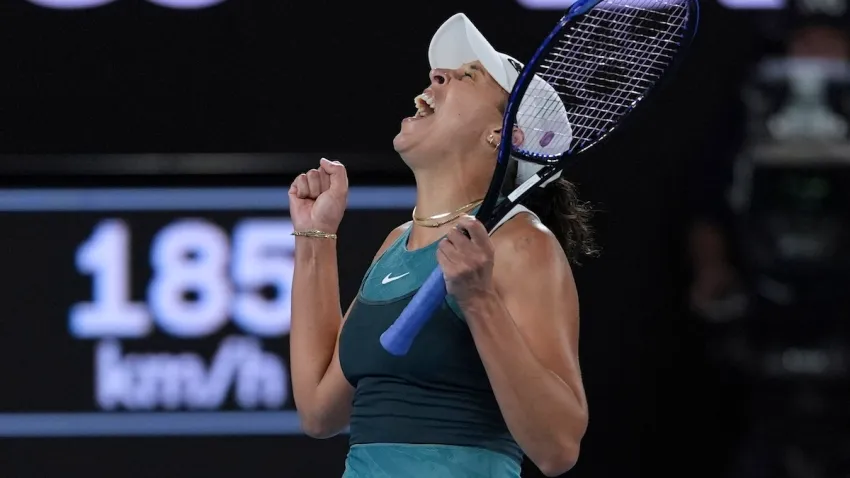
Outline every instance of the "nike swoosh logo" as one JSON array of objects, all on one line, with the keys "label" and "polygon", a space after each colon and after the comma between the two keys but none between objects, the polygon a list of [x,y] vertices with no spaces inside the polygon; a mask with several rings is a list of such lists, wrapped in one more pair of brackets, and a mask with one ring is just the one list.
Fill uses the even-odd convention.
[{"label": "nike swoosh logo", "polygon": [[408,272],[398,276],[392,277],[391,278],[391,273],[382,279],[381,283],[384,285],[404,277],[408,275],[410,273]]}]

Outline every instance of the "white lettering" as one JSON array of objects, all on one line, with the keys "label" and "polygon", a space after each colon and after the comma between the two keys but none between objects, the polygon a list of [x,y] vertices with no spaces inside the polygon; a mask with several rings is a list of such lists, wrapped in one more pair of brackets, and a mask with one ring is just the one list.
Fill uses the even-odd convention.
[{"label": "white lettering", "polygon": [[127,368],[121,366],[121,349],[119,343],[115,340],[108,340],[100,343],[95,352],[95,371],[96,399],[101,408],[111,410],[116,408],[123,403],[126,392],[132,385],[132,377]]},{"label": "white lettering", "polygon": [[[289,333],[291,308],[291,285],[294,269],[294,239],[291,235],[293,228],[291,222],[277,219],[252,219],[243,221],[236,226],[233,235],[233,255],[232,270],[233,282],[241,289],[233,304],[233,318],[235,323],[248,333],[263,336],[281,336]],[[274,288],[273,298],[267,298],[260,292],[263,287]]]},{"label": "white lettering", "polygon": [[77,271],[92,278],[92,300],[73,305],[69,313],[69,328],[72,335],[82,338],[142,338],[152,332],[154,322],[169,335],[184,338],[201,338],[219,331],[230,319],[246,333],[257,336],[277,337],[289,334],[294,244],[291,221],[284,219],[246,219],[234,227],[232,252],[225,230],[215,224],[201,219],[178,220],[165,227],[154,237],[149,258],[154,273],[147,289],[147,304],[132,302],[130,276],[131,234],[128,226],[122,220],[110,219],[98,224],[89,238],[78,249],[76,259]]},{"label": "white lettering", "polygon": [[122,356],[122,346],[118,341],[110,339],[98,343],[95,354],[95,393],[97,402],[103,410],[126,409],[130,410],[173,409],[215,409],[224,406],[232,387],[235,402],[241,408],[278,408],[284,405],[288,392],[288,373],[279,356],[263,351],[258,340],[248,337],[233,336],[225,339],[220,345],[208,369],[200,355],[186,352],[177,354],[155,353],[151,354],[131,353]]},{"label": "white lettering", "polygon": [[279,358],[273,354],[265,353],[261,354],[253,353],[242,365],[239,369],[236,384],[235,398],[238,405],[245,409],[253,409],[262,407],[275,408],[284,405],[288,392],[289,377],[285,367]]},{"label": "white lettering", "polygon": [[229,306],[232,294],[230,283],[226,274],[229,257],[228,237],[219,227],[206,221],[188,219],[175,222],[163,229],[154,239],[151,249],[151,265],[155,273],[148,290],[148,304],[158,324],[165,332],[177,337],[201,337],[214,333],[227,323]]},{"label": "white lettering", "polygon": [[73,335],[84,338],[109,336],[122,337],[140,337],[148,334],[152,328],[152,322],[143,304],[130,302],[130,267],[129,263],[130,233],[126,224],[119,220],[107,220],[98,225],[89,239],[81,245],[76,254],[76,263],[78,271],[93,277],[92,301],[74,305],[69,314],[69,326]]}]

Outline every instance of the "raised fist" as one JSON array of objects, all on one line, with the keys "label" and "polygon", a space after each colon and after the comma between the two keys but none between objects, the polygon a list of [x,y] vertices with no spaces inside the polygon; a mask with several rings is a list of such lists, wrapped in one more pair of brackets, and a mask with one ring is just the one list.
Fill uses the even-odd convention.
[{"label": "raised fist", "polygon": [[295,231],[318,230],[328,233],[336,233],[347,205],[348,187],[347,173],[344,166],[339,162],[321,158],[319,167],[298,176],[291,186],[289,191],[290,213]]}]

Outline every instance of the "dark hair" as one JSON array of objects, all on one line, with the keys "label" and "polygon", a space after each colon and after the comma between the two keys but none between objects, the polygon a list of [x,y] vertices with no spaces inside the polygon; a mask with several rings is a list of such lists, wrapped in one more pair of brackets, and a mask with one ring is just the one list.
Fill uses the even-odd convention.
[{"label": "dark hair", "polygon": [[[598,255],[598,251],[593,236],[593,227],[589,224],[593,212],[588,202],[579,201],[576,185],[561,177],[542,188],[538,189],[527,196],[523,204],[536,214],[544,225],[556,236],[569,261],[575,265],[581,265],[580,259],[585,256],[590,257]],[[517,167],[516,161],[512,161],[506,173],[506,178],[502,187],[503,195],[508,195],[515,187]],[[498,106],[500,111],[504,113],[508,99],[507,94]]]},{"label": "dark hair", "polygon": [[[569,260],[572,264],[581,265],[580,258],[585,257],[597,256],[598,252],[593,236],[593,229],[589,222],[593,214],[590,204],[579,199],[576,185],[561,177],[556,180],[533,192],[524,200],[523,204],[536,214],[544,225],[555,235]],[[516,166],[516,161],[512,161],[511,169],[506,173],[506,178],[504,186],[508,193],[515,188]]]}]

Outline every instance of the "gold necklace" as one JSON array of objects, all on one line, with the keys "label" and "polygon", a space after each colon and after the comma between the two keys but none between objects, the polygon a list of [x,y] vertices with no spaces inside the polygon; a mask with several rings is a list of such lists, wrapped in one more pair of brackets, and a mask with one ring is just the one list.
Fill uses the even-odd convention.
[{"label": "gold necklace", "polygon": [[419,226],[435,228],[443,225],[456,219],[483,202],[483,198],[464,205],[453,212],[441,213],[424,218],[416,217],[416,208],[414,207],[412,214],[412,218],[414,223]]}]

